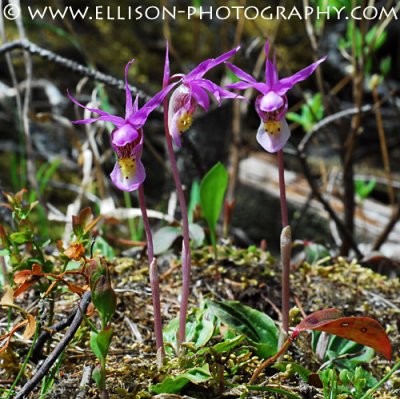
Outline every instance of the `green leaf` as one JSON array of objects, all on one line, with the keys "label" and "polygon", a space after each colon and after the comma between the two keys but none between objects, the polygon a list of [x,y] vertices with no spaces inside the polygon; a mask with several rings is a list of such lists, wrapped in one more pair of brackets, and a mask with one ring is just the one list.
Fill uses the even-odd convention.
[{"label": "green leaf", "polygon": [[101,390],[105,389],[105,377],[104,372],[102,368],[98,366],[96,366],[93,371],[92,373],[92,377],[96,384],[99,390]]},{"label": "green leaf", "polygon": [[103,357],[106,358],[108,353],[112,338],[113,332],[112,328],[111,327],[107,327],[99,332],[96,339],[99,348],[102,353]]},{"label": "green leaf", "polygon": [[223,353],[228,352],[235,348],[237,346],[245,339],[245,335],[239,335],[233,338],[229,339],[228,339],[213,346],[213,351],[217,353]]},{"label": "green leaf", "polygon": [[175,393],[179,393],[184,386],[191,382],[195,384],[199,384],[207,381],[211,379],[211,375],[208,364],[206,364],[201,367],[192,368],[181,374],[176,376],[170,377],[165,378],[161,383],[151,386],[150,389],[157,394],[166,393],[174,394]]},{"label": "green leaf", "polygon": [[237,301],[222,301],[220,302],[208,300],[207,304],[210,310],[225,324],[238,333],[246,336],[256,348],[257,353],[260,357],[265,358],[272,356],[278,351],[278,329],[271,318],[265,314],[257,310],[244,305]]},{"label": "green leaf", "polygon": [[203,316],[202,318],[193,322],[187,322],[187,340],[193,342],[197,349],[207,344],[213,335],[215,329],[215,325],[212,321],[207,319]]},{"label": "green leaf", "polygon": [[193,246],[196,248],[200,247],[203,243],[205,238],[205,234],[204,230],[200,225],[193,223],[189,225],[189,232],[190,238],[193,242]]},{"label": "green leaf", "polygon": [[[199,348],[207,344],[213,335],[215,328],[215,323],[207,318],[207,312],[202,309],[194,309],[192,313],[188,317],[186,324],[186,341],[194,343],[195,347]],[[164,342],[170,344],[174,347],[176,347],[177,339],[176,339],[179,326],[179,319],[174,317],[163,330],[163,334]]]},{"label": "green leaf", "polygon": [[228,184],[228,173],[224,165],[218,162],[203,178],[200,185],[200,202],[203,215],[206,220],[211,231],[211,235],[213,242],[213,246],[215,243],[215,235],[216,225],[222,209],[225,192]]},{"label": "green leaf", "polygon": [[0,252],[0,256],[8,256],[10,255],[10,251],[7,249],[1,249]]},{"label": "green leaf", "polygon": [[32,233],[30,232],[14,232],[9,235],[10,240],[14,243],[14,244],[19,245],[26,243],[30,241],[32,237]]},{"label": "green leaf", "polygon": [[93,253],[96,253],[96,251],[100,251],[101,255],[110,260],[114,259],[115,257],[115,253],[111,245],[101,236],[97,236],[95,242],[93,246]]},{"label": "green leaf", "polygon": [[314,264],[320,260],[330,256],[328,249],[324,246],[320,244],[314,243],[310,243],[307,245],[305,245],[304,250],[305,255],[306,259],[304,260],[310,264]]},{"label": "green leaf", "polygon": [[304,121],[302,116],[293,112],[289,112],[286,114],[286,118],[291,121],[295,122],[301,125],[303,125]]},{"label": "green leaf", "polygon": [[197,179],[193,181],[191,188],[190,197],[190,201],[188,207],[188,215],[189,223],[193,223],[193,213],[198,205],[200,205],[200,184],[198,180]]},{"label": "green leaf", "polygon": [[102,352],[99,347],[97,341],[97,335],[99,334],[93,331],[91,332],[90,341],[90,346],[92,350],[95,355],[101,362],[105,360],[104,359]]},{"label": "green leaf", "polygon": [[158,255],[166,251],[171,247],[173,243],[181,234],[181,227],[164,226],[157,231],[153,236],[154,254]]},{"label": "green leaf", "polygon": [[363,200],[367,198],[371,193],[375,187],[376,185],[376,179],[372,179],[368,182],[363,181],[365,180],[356,179],[355,182],[355,186],[356,194]]},{"label": "green leaf", "polygon": [[[330,335],[327,349],[322,360],[324,362],[331,361],[330,366],[328,363],[327,367],[334,366],[340,369],[346,368],[352,370],[361,363],[367,363],[371,361],[375,353],[373,349],[335,335]],[[321,333],[318,331],[312,331],[312,348],[315,353]],[[354,355],[355,356],[349,356],[348,358],[338,359],[340,357],[347,355]]]},{"label": "green leaf", "polygon": [[392,60],[390,56],[386,56],[388,57],[383,58],[380,63],[380,70],[383,76],[387,76],[390,71],[392,63]]},{"label": "green leaf", "polygon": [[279,362],[275,363],[272,367],[282,372],[286,372],[287,371],[287,367],[289,364],[292,371],[292,372],[298,374],[303,381],[307,383],[308,383],[308,378],[310,374],[313,374],[313,372],[297,363],[284,361],[285,362]]}]

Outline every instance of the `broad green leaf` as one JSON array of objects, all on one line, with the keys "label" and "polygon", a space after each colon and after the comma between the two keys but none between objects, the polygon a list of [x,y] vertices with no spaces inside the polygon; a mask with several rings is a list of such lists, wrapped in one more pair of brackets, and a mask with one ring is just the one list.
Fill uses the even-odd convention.
[{"label": "broad green leaf", "polygon": [[200,319],[193,322],[187,322],[187,341],[193,342],[197,349],[207,344],[211,338],[214,332],[215,327],[213,321],[206,319],[203,315]]},{"label": "broad green leaf", "polygon": [[92,373],[92,377],[96,384],[98,388],[98,389],[103,390],[105,387],[105,376],[103,371],[101,367],[100,366],[96,366],[93,371]]},{"label": "broad green leaf", "polygon": [[205,238],[205,234],[204,230],[200,225],[193,223],[189,225],[189,232],[190,238],[193,242],[193,246],[196,248],[200,247],[203,243]]},{"label": "broad green leaf", "polygon": [[175,393],[179,393],[182,388],[190,382],[197,384],[208,381],[212,378],[211,375],[208,364],[206,364],[201,367],[192,368],[183,373],[176,376],[170,377],[165,378],[161,383],[151,386],[151,390],[157,394],[166,393],[174,394]]},{"label": "broad green leaf", "polygon": [[310,243],[307,245],[305,245],[304,250],[305,255],[306,259],[304,260],[310,264],[314,264],[320,260],[330,256],[328,249],[324,246],[320,244],[314,243]]},{"label": "broad green leaf", "polygon": [[181,227],[164,226],[157,231],[153,236],[154,254],[158,255],[166,251],[171,247],[173,243],[181,234]]},{"label": "broad green leaf", "polygon": [[241,335],[239,335],[235,337],[234,338],[225,340],[213,346],[213,351],[217,353],[223,353],[231,351],[233,349],[241,343],[245,338],[245,336]]},{"label": "broad green leaf", "polygon": [[14,232],[9,235],[10,240],[14,243],[18,245],[26,243],[30,241],[32,237],[32,234],[29,232]]},{"label": "broad green leaf", "polygon": [[[154,253],[156,256],[168,250],[172,245],[176,239],[182,235],[182,231],[181,227],[168,226],[164,226],[155,233],[153,237]],[[196,248],[202,245],[204,241],[205,235],[203,228],[197,224],[189,224],[189,231],[190,239],[193,240],[193,244]]]},{"label": "broad green leaf", "polygon": [[98,359],[102,362],[105,360],[103,356],[102,352],[98,345],[97,339],[97,335],[99,335],[95,332],[93,331],[91,332],[90,341],[90,346],[93,352]]},{"label": "broad green leaf", "polygon": [[[212,320],[207,319],[205,315],[205,311],[201,309],[195,309],[193,313],[189,315],[186,324],[186,341],[194,343],[195,347],[199,348],[207,344],[213,334],[215,329],[215,325]],[[165,343],[170,343],[174,347],[176,347],[177,339],[176,339],[179,326],[179,319],[174,317],[163,330],[163,336]]]},{"label": "broad green leaf", "polygon": [[[350,340],[345,339],[331,334],[325,354],[322,360],[324,362],[332,361],[332,366],[334,365],[340,369],[346,368],[352,370],[361,363],[368,363],[373,357],[375,353],[373,349],[362,345]],[[318,344],[318,341],[322,333],[318,331],[312,331],[312,348],[314,352]],[[346,355],[351,355],[354,354],[354,356],[350,356],[346,359],[339,359],[337,358]]]},{"label": "broad green leaf", "polygon": [[210,310],[225,324],[238,333],[243,334],[247,337],[256,348],[257,352],[260,357],[265,358],[272,356],[278,351],[278,329],[271,318],[265,314],[257,310],[244,305],[237,301],[214,301],[208,300],[207,304]]},{"label": "broad green leaf", "polygon": [[104,358],[106,358],[108,353],[112,338],[113,332],[112,328],[108,327],[100,331],[97,335],[96,339],[98,347],[102,354]]},{"label": "broad green leaf", "polygon": [[224,165],[219,162],[211,169],[208,172],[201,181],[200,190],[200,202],[203,215],[213,233],[215,233],[216,225],[222,209],[225,192],[228,184],[228,173]]}]

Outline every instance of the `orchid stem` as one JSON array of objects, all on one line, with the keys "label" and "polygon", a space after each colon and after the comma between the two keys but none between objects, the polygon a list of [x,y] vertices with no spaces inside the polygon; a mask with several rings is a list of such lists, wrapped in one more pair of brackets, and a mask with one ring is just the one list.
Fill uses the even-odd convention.
[{"label": "orchid stem", "polygon": [[280,197],[281,209],[282,227],[283,227],[280,239],[282,270],[282,327],[284,331],[288,332],[289,327],[290,285],[290,264],[292,243],[291,230],[288,221],[288,217],[285,182],[284,171],[283,149],[277,152],[279,176]]},{"label": "orchid stem", "polygon": [[143,185],[140,185],[138,189],[139,204],[142,214],[142,218],[146,235],[147,243],[147,250],[150,267],[150,280],[154,313],[154,326],[156,341],[157,356],[159,356],[160,363],[162,363],[165,357],[165,353],[163,340],[162,329],[161,309],[160,302],[160,292],[156,258],[154,257],[153,240],[147,213]]},{"label": "orchid stem", "polygon": [[171,135],[170,136],[168,125],[168,101],[166,97],[163,102],[164,112],[164,122],[167,147],[173,176],[176,188],[179,203],[181,211],[182,221],[183,246],[182,255],[182,287],[181,304],[179,320],[178,347],[185,341],[186,329],[186,322],[190,285],[191,263],[191,257],[189,241],[189,227],[187,207],[181,183],[174,153]]},{"label": "orchid stem", "polygon": [[288,213],[287,208],[286,191],[285,182],[284,169],[284,165],[283,150],[279,150],[277,154],[279,174],[279,180],[280,196],[281,212],[282,226],[283,228],[287,226],[288,226]]}]

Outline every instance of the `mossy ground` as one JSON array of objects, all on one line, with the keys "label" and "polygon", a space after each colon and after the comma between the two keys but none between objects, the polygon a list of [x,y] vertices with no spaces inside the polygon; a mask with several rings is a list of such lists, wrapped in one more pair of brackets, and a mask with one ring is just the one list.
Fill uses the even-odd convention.
[{"label": "mossy ground", "polygon": [[[151,296],[146,260],[119,258],[111,263],[114,285],[118,298],[117,312],[113,320],[114,335],[108,360],[107,377],[107,388],[111,398],[178,398],[182,397],[205,398],[237,398],[242,391],[229,387],[229,383],[242,384],[247,383],[258,361],[254,356],[249,357],[240,371],[234,376],[225,378],[224,386],[216,379],[201,386],[190,384],[182,391],[188,396],[170,395],[152,396],[148,386],[159,382],[167,376],[179,372],[182,365],[177,359],[170,359],[161,370],[157,369],[154,349]],[[293,302],[306,313],[329,307],[336,307],[343,310],[346,315],[367,315],[379,321],[388,332],[394,349],[394,361],[399,359],[400,302],[399,297],[400,283],[398,278],[388,278],[358,264],[339,258],[330,260],[322,265],[300,262],[293,267],[291,277]],[[244,250],[228,245],[219,247],[219,258],[216,262],[209,247],[193,251],[192,289],[191,306],[197,306],[205,298],[239,300],[266,313],[275,320],[279,320],[280,294],[280,265],[267,253],[254,248]],[[73,342],[65,351],[64,360],[56,376],[53,388],[44,398],[65,398],[78,397],[83,370],[96,364],[96,360],[89,347],[89,329],[83,324]],[[163,322],[165,324],[179,313],[180,273],[180,261],[172,256],[159,258]],[[289,371],[281,372],[268,367],[257,381],[284,387],[304,398],[323,398],[321,389],[302,382]],[[285,360],[294,361],[315,372],[320,364],[311,350],[309,334],[303,334],[285,356]],[[27,351],[27,345],[14,339],[10,350],[6,352],[12,361],[3,358],[0,378],[5,381],[14,377],[17,369],[14,362],[22,362]],[[380,356],[376,356],[367,367],[378,380],[390,369],[391,365]],[[400,383],[398,377],[393,377],[390,382],[376,394],[375,398],[398,398]],[[66,298],[65,293],[62,300],[56,302],[56,318],[66,317],[77,297]],[[95,386],[91,381],[82,398],[96,398],[98,393]],[[264,393],[249,393],[250,398],[280,398],[278,394]],[[36,299],[32,292],[23,299],[25,307]],[[235,359],[216,359],[227,368]],[[23,382],[34,372],[35,365],[29,365]],[[293,312],[292,326],[301,319],[301,313]],[[49,349],[59,340],[62,334],[56,334]],[[28,398],[39,398],[38,389]]]}]

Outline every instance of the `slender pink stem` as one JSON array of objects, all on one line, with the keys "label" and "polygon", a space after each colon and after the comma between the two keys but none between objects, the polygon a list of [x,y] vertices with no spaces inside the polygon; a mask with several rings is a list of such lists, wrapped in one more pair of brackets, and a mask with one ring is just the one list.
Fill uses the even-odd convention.
[{"label": "slender pink stem", "polygon": [[282,280],[281,284],[282,288],[282,327],[284,331],[288,332],[289,328],[289,318],[290,296],[290,265],[292,241],[290,228],[288,222],[288,217],[285,182],[284,171],[284,167],[283,150],[281,150],[277,153],[279,176],[280,197],[282,226],[283,228],[280,239],[281,243]]},{"label": "slender pink stem", "polygon": [[138,189],[139,205],[141,210],[143,222],[147,240],[147,250],[150,267],[149,273],[150,275],[150,280],[154,313],[154,328],[155,332],[157,353],[159,354],[161,363],[165,356],[164,344],[163,340],[162,329],[161,308],[160,303],[160,292],[156,258],[154,258],[153,241],[152,235],[148,218],[143,185],[140,185]]},{"label": "slender pink stem", "polygon": [[163,102],[164,112],[164,122],[167,147],[173,176],[176,188],[179,203],[181,211],[182,223],[183,244],[182,257],[182,288],[178,338],[178,346],[185,341],[186,327],[186,321],[190,288],[191,262],[191,255],[189,241],[189,227],[187,207],[181,183],[177,166],[171,137],[168,126],[168,101],[166,97]]},{"label": "slender pink stem", "polygon": [[288,226],[288,213],[287,208],[286,193],[285,180],[284,171],[284,167],[283,150],[279,150],[277,154],[278,163],[279,175],[280,200],[281,206],[281,212],[282,226],[283,228],[287,226]]}]

